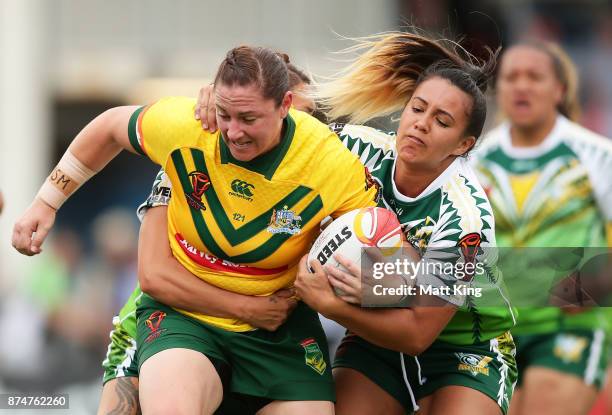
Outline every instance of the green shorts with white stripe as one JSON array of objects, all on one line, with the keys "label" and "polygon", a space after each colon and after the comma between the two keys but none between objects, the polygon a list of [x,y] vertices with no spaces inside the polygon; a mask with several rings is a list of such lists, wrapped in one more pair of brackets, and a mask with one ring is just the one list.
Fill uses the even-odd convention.
[{"label": "green shorts with white stripe", "polygon": [[561,331],[547,334],[532,334],[516,336],[517,350],[517,359],[519,370],[519,380],[527,369],[535,366],[549,368],[563,373],[575,375],[583,380],[585,384],[594,386],[599,390],[604,383],[607,360],[607,333],[602,329],[589,330],[585,329],[566,329]]},{"label": "green shorts with white stripe", "polygon": [[414,391],[416,383],[417,369],[415,358],[404,354],[377,346],[352,333],[347,333],[338,347],[333,365],[334,369],[339,368],[350,368],[363,374],[398,402],[404,409],[405,413],[410,414],[418,408]]},{"label": "green shorts with white stripe", "polygon": [[[130,333],[130,328],[135,327],[136,323],[136,313],[132,313],[122,320],[117,316],[113,318],[113,323],[114,327],[110,334],[111,341],[108,347],[106,357],[102,364],[104,371],[103,382],[104,384],[110,380],[122,377],[138,377],[138,367],[136,347],[135,333]],[[126,321],[125,319],[131,319],[134,321]]]},{"label": "green shorts with white stripe", "polygon": [[418,409],[418,401],[423,398],[446,386],[462,386],[479,391],[496,402],[506,415],[517,378],[514,343],[511,334],[507,332],[495,338],[471,345],[457,345],[436,340],[427,350],[417,357],[410,356],[376,346],[353,334],[347,334],[337,351],[334,368],[344,367],[353,369],[362,373],[399,402],[408,414]]},{"label": "green shorts with white stripe", "polygon": [[514,341],[509,331],[501,335],[489,340],[470,345],[456,345],[436,340],[425,352],[415,358],[418,374],[415,390],[417,401],[446,386],[462,386],[479,391],[494,400],[506,415],[517,380],[516,351]]}]

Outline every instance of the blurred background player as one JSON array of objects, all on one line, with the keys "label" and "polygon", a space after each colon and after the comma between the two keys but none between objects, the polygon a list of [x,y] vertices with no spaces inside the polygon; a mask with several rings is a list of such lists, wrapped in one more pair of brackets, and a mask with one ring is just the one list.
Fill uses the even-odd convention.
[{"label": "blurred background player", "polygon": [[[609,247],[612,218],[612,142],[576,124],[579,113],[577,77],[573,64],[559,47],[549,43],[529,42],[517,44],[506,50],[501,60],[497,80],[497,103],[506,121],[488,134],[477,154],[477,171],[494,210],[497,240],[500,247],[531,247],[535,250],[547,247]],[[600,308],[586,309],[565,309],[540,307],[519,310],[519,323],[513,331],[517,344],[517,361],[519,369],[519,387],[511,405],[511,415],[550,414],[560,415],[587,414],[603,381],[606,362],[606,319]],[[527,293],[546,296],[550,287],[550,268],[542,269],[536,265],[520,276],[523,280],[507,282],[514,288],[527,288]],[[536,282],[529,278],[544,278]]]}]

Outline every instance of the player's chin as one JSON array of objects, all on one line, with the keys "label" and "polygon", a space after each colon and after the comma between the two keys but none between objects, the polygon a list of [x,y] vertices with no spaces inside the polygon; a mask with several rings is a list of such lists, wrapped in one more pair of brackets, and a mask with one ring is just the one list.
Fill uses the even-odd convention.
[{"label": "player's chin", "polygon": [[254,159],[260,155],[252,145],[250,145],[246,148],[242,149],[231,148],[231,154],[236,160],[244,162],[248,162]]},{"label": "player's chin", "polygon": [[417,149],[411,146],[405,146],[398,151],[398,157],[402,162],[411,164],[415,164],[421,162],[426,156],[423,150]]},{"label": "player's chin", "polygon": [[537,112],[532,111],[532,112],[521,113],[517,112],[512,112],[509,116],[511,123],[515,126],[519,128],[529,129],[534,127],[541,122],[540,121],[543,117],[536,113]]},{"label": "player's chin", "polygon": [[236,159],[240,161],[246,162],[250,161],[255,158],[261,154],[261,149],[256,140],[246,136],[239,139],[226,139],[226,144],[232,156]]}]

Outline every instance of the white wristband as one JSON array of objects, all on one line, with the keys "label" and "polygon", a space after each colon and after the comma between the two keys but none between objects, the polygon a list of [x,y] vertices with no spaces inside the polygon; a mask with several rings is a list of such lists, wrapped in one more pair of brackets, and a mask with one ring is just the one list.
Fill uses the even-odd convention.
[{"label": "white wristband", "polygon": [[80,161],[68,150],[48,177],[36,196],[55,209],[59,209],[64,202],[83,184],[97,172],[88,168]]}]

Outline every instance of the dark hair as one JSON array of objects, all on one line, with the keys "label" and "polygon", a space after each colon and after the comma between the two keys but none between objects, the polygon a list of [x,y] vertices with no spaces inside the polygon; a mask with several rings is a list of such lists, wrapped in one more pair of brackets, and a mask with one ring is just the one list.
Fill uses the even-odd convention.
[{"label": "dark hair", "polygon": [[325,107],[331,120],[344,117],[353,123],[363,123],[373,118],[392,114],[404,108],[418,85],[426,80],[436,76],[447,80],[470,96],[474,101],[465,133],[478,138],[482,131],[486,115],[486,105],[484,93],[494,68],[498,52],[489,50],[490,58],[485,62],[481,62],[462,48],[455,42],[443,39],[433,39],[420,34],[405,32],[390,32],[357,39],[356,44],[342,52],[358,55],[350,65],[333,77],[331,81],[320,83],[318,87],[319,100]]},{"label": "dark hair", "polygon": [[223,84],[229,86],[237,85],[244,86],[253,84],[260,88],[262,95],[265,99],[273,99],[276,105],[280,105],[290,85],[288,67],[289,59],[286,54],[276,53],[270,49],[261,47],[239,46],[229,51],[219,67],[214,81],[215,85]]},{"label": "dark hair", "polygon": [[293,64],[288,62],[287,66],[289,73],[289,87],[292,91],[297,85],[303,83],[307,85],[310,85],[312,81],[308,75],[304,71]]},{"label": "dark hair", "polygon": [[477,139],[481,134],[486,120],[487,112],[487,106],[485,94],[487,89],[489,76],[493,71],[495,59],[491,59],[484,67],[471,66],[457,67],[454,63],[448,60],[441,60],[429,66],[421,75],[416,82],[415,89],[423,82],[434,77],[438,77],[446,80],[472,98],[472,106],[469,115],[468,125],[466,127],[465,134],[469,136],[473,136]]}]

